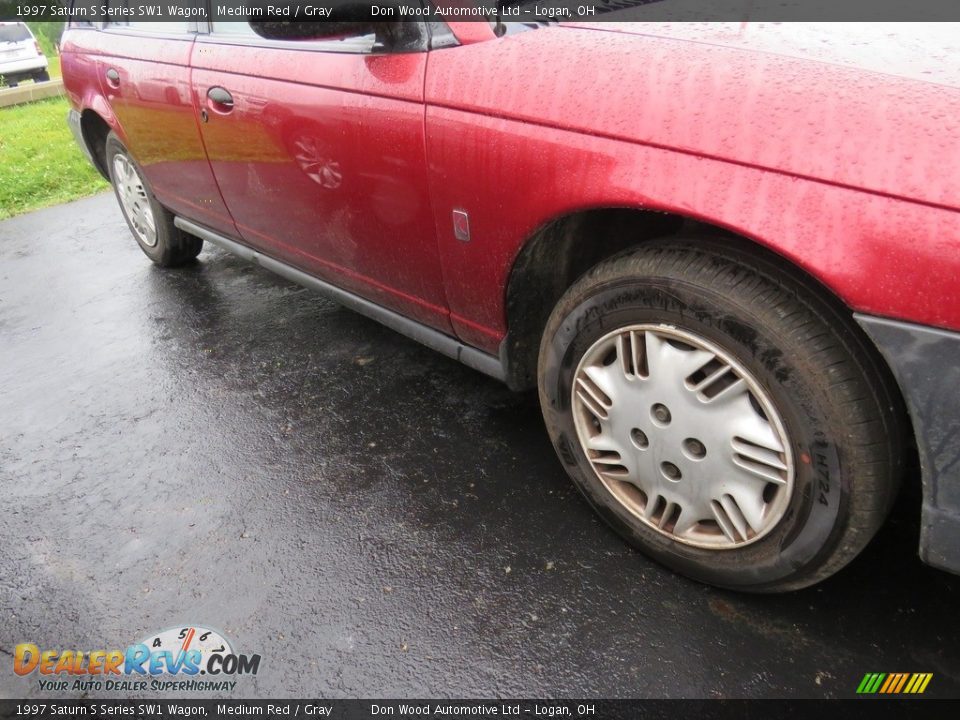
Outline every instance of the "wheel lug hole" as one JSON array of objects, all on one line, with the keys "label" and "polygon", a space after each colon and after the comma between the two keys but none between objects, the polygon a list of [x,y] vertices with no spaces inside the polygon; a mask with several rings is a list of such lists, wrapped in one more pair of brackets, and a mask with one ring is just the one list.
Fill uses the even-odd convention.
[{"label": "wheel lug hole", "polygon": [[674,463],[668,462],[661,462],[660,468],[662,473],[667,480],[674,482],[678,482],[682,477],[681,471]]},{"label": "wheel lug hole", "polygon": [[668,408],[660,402],[651,406],[651,416],[655,422],[662,426],[665,426],[670,424],[672,417]]},{"label": "wheel lug hole", "polygon": [[649,441],[647,436],[643,431],[638,428],[632,429],[630,434],[633,444],[638,448],[645,451],[649,446]]},{"label": "wheel lug hole", "polygon": [[702,442],[695,438],[688,438],[683,441],[683,448],[687,456],[694,460],[700,460],[704,458],[706,454],[706,448]]}]

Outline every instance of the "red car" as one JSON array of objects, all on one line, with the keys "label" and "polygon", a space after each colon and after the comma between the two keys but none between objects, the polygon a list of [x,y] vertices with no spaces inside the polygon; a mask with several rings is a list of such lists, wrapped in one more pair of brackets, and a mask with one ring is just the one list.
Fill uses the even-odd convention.
[{"label": "red car", "polygon": [[548,432],[566,471],[599,514],[631,543],[657,560],[698,580],[747,591],[781,591],[814,584],[852,561],[883,523],[902,482],[923,484],[921,557],[937,567],[960,571],[960,162],[960,70],[954,32],[906,25],[894,30],[860,26],[422,22],[369,23],[73,22],[61,43],[71,128],[94,164],[111,182],[136,241],[151,260],[165,268],[194,260],[206,240],[320,292],[519,390],[538,388]]}]

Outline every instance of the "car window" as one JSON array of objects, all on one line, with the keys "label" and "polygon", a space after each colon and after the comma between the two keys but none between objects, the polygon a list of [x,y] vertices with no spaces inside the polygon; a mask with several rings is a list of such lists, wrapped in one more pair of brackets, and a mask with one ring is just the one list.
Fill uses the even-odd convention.
[{"label": "car window", "polygon": [[259,38],[248,22],[242,21],[211,21],[211,32],[216,35],[220,35],[243,36],[253,38]]},{"label": "car window", "polygon": [[[162,34],[185,34],[191,31],[191,21],[183,21],[129,20],[121,18],[106,21],[105,27],[110,28],[120,27],[134,29],[141,32],[148,32]],[[108,4],[110,8],[121,8],[128,10],[139,11],[142,4],[141,0],[109,0]]]},{"label": "car window", "polygon": [[[376,40],[375,34],[371,31],[359,33],[346,33],[340,36],[313,40],[275,38],[264,38],[255,31],[249,22],[227,21],[212,21],[211,26],[211,36],[214,40],[290,49],[304,49],[335,52],[358,53],[367,53],[372,51]],[[296,25],[292,23],[276,23],[277,27]]]},{"label": "car window", "polygon": [[93,21],[87,17],[88,9],[84,4],[84,0],[69,0],[68,6],[69,6],[67,27],[72,28],[91,28],[95,27]]},{"label": "car window", "polygon": [[31,39],[31,36],[26,26],[20,23],[8,24],[0,25],[0,42],[9,43],[22,41]]},{"label": "car window", "polygon": [[125,28],[134,29],[138,31],[155,33],[160,34],[185,34],[189,32],[190,28],[189,22],[143,21],[114,20],[106,23],[104,27],[111,28]]},{"label": "car window", "polygon": [[[332,32],[324,37],[297,37],[302,32],[295,22],[262,23],[272,26],[269,37],[263,37],[254,30],[249,22],[229,21],[212,21],[210,37],[212,41],[245,44],[253,44],[258,46],[340,53],[406,52],[425,49],[427,34],[423,23],[409,22],[330,23],[325,26],[332,29],[339,24],[345,26],[342,33]],[[291,29],[288,37],[285,28]]]}]

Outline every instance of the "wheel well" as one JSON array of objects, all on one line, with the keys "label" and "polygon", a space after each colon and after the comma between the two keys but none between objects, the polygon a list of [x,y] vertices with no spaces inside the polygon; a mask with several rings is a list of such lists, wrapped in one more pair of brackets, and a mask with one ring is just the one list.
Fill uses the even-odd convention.
[{"label": "wheel well", "polygon": [[525,244],[516,258],[508,281],[505,306],[508,332],[501,349],[501,358],[505,367],[508,385],[515,390],[524,390],[536,387],[537,362],[540,340],[549,315],[564,292],[586,271],[606,258],[649,240],[678,233],[692,221],[682,216],[652,211],[615,208],[583,210],[554,220],[539,229]]},{"label": "wheel well", "polygon": [[[637,209],[607,208],[577,212],[552,221],[538,230],[525,244],[515,260],[507,285],[506,298],[507,335],[501,347],[501,359],[505,367],[508,386],[516,390],[535,389],[540,340],[550,314],[562,295],[575,281],[596,264],[620,252],[653,240],[677,235],[722,238],[727,242],[739,244],[780,265],[785,271],[800,275],[827,299],[849,313],[843,301],[814,277],[788,260],[754,241],[723,228],[676,214]],[[852,331],[861,331],[851,319]]]},{"label": "wheel well", "polygon": [[106,167],[105,145],[107,137],[110,131],[110,127],[102,117],[93,110],[87,109],[82,112],[80,121],[82,134],[93,159],[94,165],[103,177],[109,181],[109,177]]}]

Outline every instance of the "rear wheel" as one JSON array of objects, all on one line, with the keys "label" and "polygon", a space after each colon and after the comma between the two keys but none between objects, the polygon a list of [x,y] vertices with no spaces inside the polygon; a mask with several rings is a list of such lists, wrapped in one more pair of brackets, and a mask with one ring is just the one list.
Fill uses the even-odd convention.
[{"label": "rear wheel", "polygon": [[42,82],[49,81],[50,77],[48,72],[49,71],[45,69],[35,74],[33,78],[35,82]]},{"label": "rear wheel", "polygon": [[203,241],[182,231],[174,225],[174,216],[158,203],[144,178],[140,169],[118,137],[111,130],[106,141],[106,161],[112,185],[125,219],[142,251],[156,264],[162,267],[172,267],[182,265],[193,260],[202,249]]},{"label": "rear wheel", "polygon": [[631,543],[665,564],[696,579],[741,590],[780,591],[811,585],[846,565],[865,546],[884,520],[897,490],[901,463],[901,409],[873,352],[845,314],[805,280],[763,258],[708,237],[700,241],[671,241],[643,247],[599,264],[565,293],[550,317],[540,349],[540,395],[548,431],[569,474],[597,511]]}]

